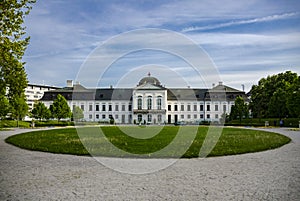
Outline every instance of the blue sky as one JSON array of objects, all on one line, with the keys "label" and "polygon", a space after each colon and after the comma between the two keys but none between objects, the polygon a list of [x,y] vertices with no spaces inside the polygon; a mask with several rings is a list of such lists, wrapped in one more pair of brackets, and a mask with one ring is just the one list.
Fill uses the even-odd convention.
[{"label": "blue sky", "polygon": [[[67,79],[75,80],[81,67],[92,51],[106,41],[119,34],[137,29],[150,28],[166,29],[177,32],[192,40],[208,54],[218,70],[222,81],[227,85],[240,89],[243,83],[247,92],[261,77],[289,70],[300,73],[300,2],[296,0],[257,0],[242,1],[232,0],[218,1],[214,0],[162,1],[135,1],[75,0],[55,0],[39,1],[34,4],[30,15],[25,18],[26,33],[31,37],[31,41],[23,59],[26,63],[26,69],[30,83],[64,86]],[[167,54],[150,51],[146,51],[138,53],[134,53],[118,60],[115,65],[120,64],[123,70],[111,69],[105,73],[106,80],[101,83],[99,87],[106,87],[111,84],[116,86],[121,76],[127,81],[123,83],[125,87],[135,86],[141,77],[146,75],[148,71],[168,87],[175,87],[187,85],[194,87],[203,87],[202,82],[197,79],[186,63]],[[183,76],[186,83],[182,83],[177,81],[175,74]],[[164,73],[162,69],[167,66],[173,73],[168,72]],[[89,84],[79,80],[84,86]],[[125,79],[124,74],[129,76]],[[216,79],[215,83],[221,81]]]}]

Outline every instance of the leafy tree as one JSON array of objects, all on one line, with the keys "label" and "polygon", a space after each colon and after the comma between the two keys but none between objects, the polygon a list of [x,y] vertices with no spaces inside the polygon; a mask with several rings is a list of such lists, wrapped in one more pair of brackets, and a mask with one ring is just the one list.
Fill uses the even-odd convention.
[{"label": "leafy tree", "polygon": [[239,96],[235,99],[235,103],[231,108],[230,119],[235,119],[239,118],[241,124],[241,121],[243,117],[248,117],[249,115],[248,111],[248,107],[246,103],[245,103],[243,98],[240,96]]},{"label": "leafy tree", "polygon": [[276,117],[276,118],[280,118],[285,117],[286,114],[288,114],[287,104],[287,96],[286,91],[285,91],[281,88],[279,88],[279,89],[275,91],[271,98],[269,103],[268,110],[269,116]]},{"label": "leafy tree", "polygon": [[14,97],[10,100],[10,104],[12,108],[11,113],[12,111],[12,115],[16,120],[17,118],[17,126],[19,126],[19,120],[23,119],[28,112],[28,106],[26,102],[25,103],[25,99],[24,95],[22,96],[12,96]]},{"label": "leafy tree", "polygon": [[300,77],[298,77],[298,79],[297,84],[293,85],[289,94],[287,98],[287,106],[290,116],[300,118]]},{"label": "leafy tree", "polygon": [[51,108],[50,107],[51,111],[53,117],[58,119],[58,121],[63,118],[70,118],[72,114],[71,115],[71,111],[68,105],[66,100],[62,95],[58,94],[56,99],[55,99]]},{"label": "leafy tree", "polygon": [[10,104],[13,115],[15,117],[19,120],[25,113],[26,106],[24,91],[27,85],[27,76],[24,67],[25,63],[21,61],[27,46],[29,43],[29,37],[24,37],[25,33],[25,29],[22,25],[24,21],[24,17],[30,13],[31,7],[30,5],[36,1],[32,0],[2,0],[0,4],[0,74],[0,95],[4,96],[6,92],[6,87],[8,87],[8,92],[7,96]]},{"label": "leafy tree", "polygon": [[80,120],[84,118],[84,116],[83,112],[81,108],[77,106],[75,106],[73,110],[73,117],[74,121],[76,121]]},{"label": "leafy tree", "polygon": [[49,119],[51,115],[51,113],[49,109],[43,104],[45,103],[39,102],[35,104],[34,103],[34,107],[32,111],[31,112],[34,118],[41,120],[44,119]]},{"label": "leafy tree", "polygon": [[[295,86],[299,83],[299,77],[297,74],[290,71],[286,71],[286,72],[275,75],[269,76],[267,78],[263,78],[259,81],[258,85],[253,85],[250,92],[251,96],[250,108],[254,117],[262,118],[273,117],[279,117],[295,115],[293,112],[291,114],[291,109],[288,109],[288,105],[293,105],[294,100],[288,97],[293,96],[293,92],[297,90]],[[288,100],[290,100],[290,104],[288,104]]]},{"label": "leafy tree", "polygon": [[9,103],[6,97],[6,96],[0,94],[0,117],[1,119],[7,115],[9,111]]}]

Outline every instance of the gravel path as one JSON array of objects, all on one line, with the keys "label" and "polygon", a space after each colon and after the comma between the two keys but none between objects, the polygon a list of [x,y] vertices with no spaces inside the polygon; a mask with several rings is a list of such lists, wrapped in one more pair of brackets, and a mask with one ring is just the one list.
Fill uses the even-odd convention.
[{"label": "gravel path", "polygon": [[151,174],[137,175],[123,174],[112,170],[100,164],[94,158],[78,156],[61,155],[23,150],[5,143],[4,139],[13,134],[28,131],[24,129],[17,129],[13,131],[0,131],[0,200],[300,200],[300,131],[292,131],[277,128],[269,130],[289,136],[293,140],[289,144],[274,150],[250,154],[231,156],[200,159],[182,159],[166,169]]}]

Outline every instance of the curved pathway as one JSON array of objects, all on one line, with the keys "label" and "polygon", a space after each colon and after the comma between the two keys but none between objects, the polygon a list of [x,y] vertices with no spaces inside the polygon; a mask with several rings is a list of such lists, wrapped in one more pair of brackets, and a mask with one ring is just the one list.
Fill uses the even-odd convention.
[{"label": "curved pathway", "polygon": [[292,142],[278,149],[256,153],[232,156],[198,159],[182,159],[166,169],[151,174],[139,175],[122,174],[107,168],[100,164],[91,157],[64,155],[30,151],[24,150],[5,143],[4,139],[10,135],[32,130],[26,129],[16,129],[12,131],[0,131],[0,200],[300,200],[300,131],[290,131],[286,129],[275,128],[277,129],[263,129],[287,135],[291,138]]}]

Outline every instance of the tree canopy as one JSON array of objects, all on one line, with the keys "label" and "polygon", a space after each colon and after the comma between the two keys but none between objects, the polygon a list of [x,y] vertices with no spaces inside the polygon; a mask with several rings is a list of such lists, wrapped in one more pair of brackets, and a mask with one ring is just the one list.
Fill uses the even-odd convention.
[{"label": "tree canopy", "polygon": [[271,117],[275,118],[294,117],[299,117],[300,97],[300,78],[297,74],[290,71],[285,72],[270,76],[266,78],[262,78],[258,83],[258,85],[253,85],[250,92],[251,96],[250,108],[254,117],[261,118],[266,118]]},{"label": "tree canopy", "polygon": [[83,112],[81,108],[77,106],[76,105],[73,109],[73,113],[72,113],[74,121],[78,121],[84,118],[84,116]]},{"label": "tree canopy", "polygon": [[27,84],[27,76],[24,67],[25,62],[22,62],[22,58],[29,42],[30,38],[23,36],[26,34],[25,29],[23,25],[25,16],[28,15],[31,9],[31,4],[35,2],[35,0],[2,0],[0,4],[0,74],[0,95],[7,96],[10,106],[13,117],[19,118],[24,116],[24,111],[26,106],[24,105],[25,101],[24,89],[26,88]]},{"label": "tree canopy", "polygon": [[34,104],[34,107],[32,111],[31,112],[34,118],[41,120],[44,119],[49,119],[51,117],[51,113],[49,109],[43,104],[45,103],[39,102],[38,102]]},{"label": "tree canopy", "polygon": [[71,111],[68,105],[66,100],[62,95],[58,94],[56,99],[53,102],[53,104],[51,108],[50,109],[53,117],[58,119],[59,120],[65,118],[70,118],[71,116]]}]

